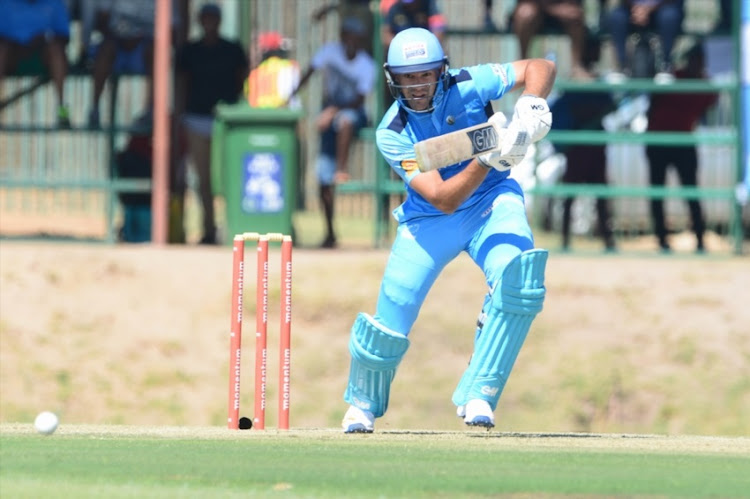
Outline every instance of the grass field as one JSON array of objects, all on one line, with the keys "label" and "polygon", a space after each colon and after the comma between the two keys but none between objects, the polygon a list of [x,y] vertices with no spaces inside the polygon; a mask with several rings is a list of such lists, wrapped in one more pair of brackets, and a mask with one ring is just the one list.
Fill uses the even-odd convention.
[{"label": "grass field", "polygon": [[49,437],[35,434],[31,425],[0,425],[0,487],[3,497],[188,497],[644,497],[750,497],[750,438],[737,438],[566,433],[554,434],[484,432],[387,431],[369,435],[343,435],[337,430],[248,431],[239,433],[219,428],[104,426],[64,425]]},{"label": "grass field", "polygon": [[[86,497],[535,497],[750,497],[750,312],[746,297],[750,266],[711,238],[709,255],[693,256],[688,242],[672,256],[659,255],[645,243],[624,240],[621,254],[602,254],[597,240],[578,241],[574,255],[554,250],[558,236],[541,233],[538,245],[552,249],[547,278],[548,297],[516,366],[493,432],[465,430],[449,400],[470,351],[476,308],[486,290],[481,274],[466,257],[450,265],[430,293],[412,335],[413,344],[395,382],[389,413],[378,422],[376,434],[344,436],[337,428],[345,407],[341,397],[348,370],[347,340],[352,318],[360,311],[372,311],[387,251],[369,248],[369,228],[353,226],[340,250],[316,251],[318,219],[306,219],[295,256],[292,392],[292,432],[225,430],[230,251],[227,247],[106,246],[3,241],[0,261],[0,498]],[[63,421],[55,434],[46,438],[32,430],[33,417],[41,410],[55,410]],[[250,364],[243,371],[243,411],[252,406]],[[268,427],[275,427],[275,384],[270,383]],[[254,299],[246,297],[247,331],[252,332]],[[279,295],[278,283],[271,283],[274,304]],[[275,349],[268,368],[275,377]]]}]

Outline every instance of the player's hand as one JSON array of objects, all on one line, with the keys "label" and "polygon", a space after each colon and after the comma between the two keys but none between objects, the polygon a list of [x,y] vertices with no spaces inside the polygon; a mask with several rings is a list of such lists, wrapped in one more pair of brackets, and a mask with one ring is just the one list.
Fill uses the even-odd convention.
[{"label": "player's hand", "polygon": [[517,122],[529,134],[530,142],[537,142],[546,136],[550,129],[552,122],[552,115],[546,100],[542,98],[527,94],[520,97],[515,106],[513,118],[511,126]]},{"label": "player's hand", "polygon": [[[515,166],[522,160],[525,153],[519,157],[515,156],[504,156],[500,149],[480,155],[477,160],[487,168],[493,168],[499,171],[505,171]],[[497,129],[506,129],[508,122],[507,117],[501,112],[496,112],[488,121]]]},{"label": "player's hand", "polygon": [[501,172],[506,171],[517,165],[523,158],[512,157],[504,156],[499,152],[489,152],[491,153],[486,153],[477,157],[477,161],[487,169],[492,168]]}]

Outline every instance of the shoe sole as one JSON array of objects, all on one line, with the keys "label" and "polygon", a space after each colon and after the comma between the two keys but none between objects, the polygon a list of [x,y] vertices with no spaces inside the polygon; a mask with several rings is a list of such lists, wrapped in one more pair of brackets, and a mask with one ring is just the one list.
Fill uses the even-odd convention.
[{"label": "shoe sole", "polygon": [[477,427],[481,427],[489,429],[494,428],[494,423],[488,418],[480,416],[470,421],[464,421],[467,426]]},{"label": "shoe sole", "polygon": [[369,429],[362,427],[359,427],[355,428],[349,428],[343,431],[347,434],[360,433],[370,434],[374,432],[374,430],[373,429]]}]

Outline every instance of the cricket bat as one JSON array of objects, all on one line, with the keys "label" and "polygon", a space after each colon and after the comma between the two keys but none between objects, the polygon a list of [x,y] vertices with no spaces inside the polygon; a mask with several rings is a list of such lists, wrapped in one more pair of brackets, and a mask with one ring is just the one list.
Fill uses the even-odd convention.
[{"label": "cricket bat", "polygon": [[506,129],[497,127],[490,123],[484,123],[420,141],[414,145],[415,154],[420,171],[425,172],[452,165],[475,157],[498,148],[504,137]]}]

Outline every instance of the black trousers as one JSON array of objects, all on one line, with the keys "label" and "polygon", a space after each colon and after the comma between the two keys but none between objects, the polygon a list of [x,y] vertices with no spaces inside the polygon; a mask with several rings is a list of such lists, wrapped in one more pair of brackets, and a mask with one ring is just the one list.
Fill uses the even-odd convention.
[{"label": "black trousers", "polygon": [[[650,182],[652,186],[664,186],[668,167],[673,166],[677,172],[680,182],[684,186],[697,186],[697,171],[698,165],[696,148],[692,146],[682,147],[660,146],[647,146],[646,152],[649,162]],[[663,199],[653,198],[651,202],[651,213],[654,231],[660,242],[666,242],[667,231],[664,214]],[[693,229],[699,242],[702,243],[705,227],[701,206],[697,199],[689,199],[688,204]]]}]

